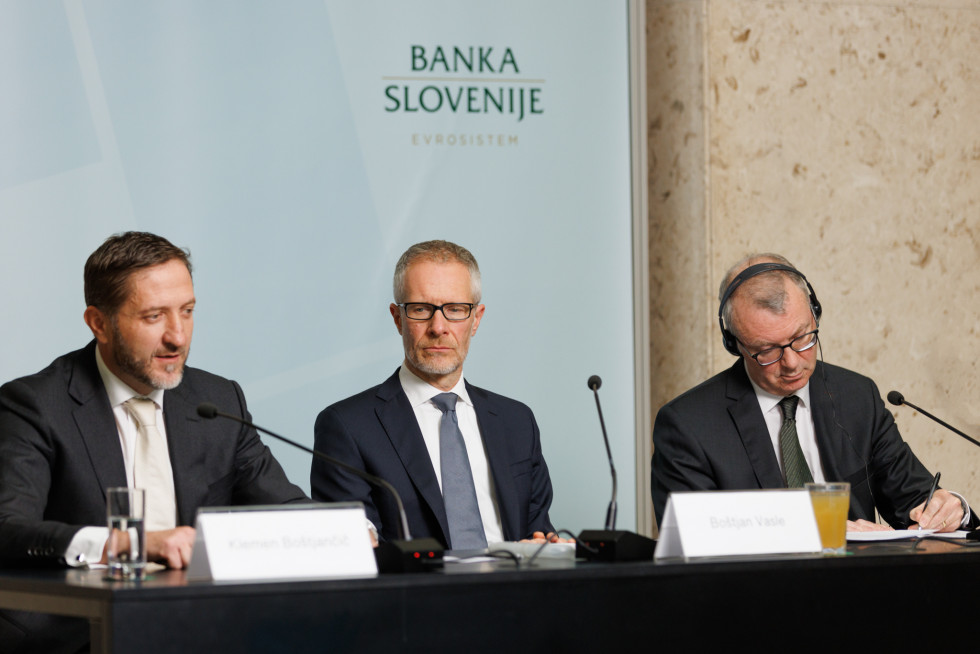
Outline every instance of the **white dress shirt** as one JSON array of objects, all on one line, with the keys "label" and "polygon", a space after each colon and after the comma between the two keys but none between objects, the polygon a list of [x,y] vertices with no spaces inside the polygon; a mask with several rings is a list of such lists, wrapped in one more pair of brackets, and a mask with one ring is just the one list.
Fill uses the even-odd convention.
[{"label": "white dress shirt", "polygon": [[[487,456],[474,407],[461,376],[458,382],[451,391],[458,396],[456,410],[459,428],[462,434],[470,465],[485,533],[488,544],[503,541],[502,527]],[[433,397],[444,392],[419,378],[403,363],[399,372],[399,380],[416,416],[437,479],[441,489],[440,426],[443,414],[431,401]]]},{"label": "white dress shirt", "polygon": [[[809,384],[792,394],[799,398],[796,414],[796,427],[801,449],[815,483],[826,481],[823,471],[816,439],[809,392]],[[780,469],[786,475],[779,440],[779,434],[783,420],[783,415],[778,403],[784,398],[774,395],[762,389],[750,378],[767,426]]]},{"label": "white dress shirt", "polygon": [[[134,487],[134,472],[135,450],[138,437],[138,425],[124,403],[134,397],[146,397],[155,402],[157,415],[157,428],[166,443],[167,436],[162,407],[164,390],[154,390],[146,396],[140,395],[111,372],[105,363],[97,346],[95,352],[98,369],[107,393],[117,427],[126,472],[127,484],[130,488]],[[108,537],[108,527],[84,527],[74,535],[65,553],[65,559],[69,566],[78,566],[100,560]],[[168,458],[166,465],[169,470],[171,464]]]}]

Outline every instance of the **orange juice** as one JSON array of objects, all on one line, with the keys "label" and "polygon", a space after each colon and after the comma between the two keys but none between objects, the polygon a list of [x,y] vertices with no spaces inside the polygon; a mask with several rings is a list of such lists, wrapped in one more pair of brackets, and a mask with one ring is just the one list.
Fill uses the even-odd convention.
[{"label": "orange juice", "polygon": [[849,484],[841,483],[808,485],[807,484],[821,540],[821,544],[824,552],[842,554],[846,549],[846,525],[849,503]]}]

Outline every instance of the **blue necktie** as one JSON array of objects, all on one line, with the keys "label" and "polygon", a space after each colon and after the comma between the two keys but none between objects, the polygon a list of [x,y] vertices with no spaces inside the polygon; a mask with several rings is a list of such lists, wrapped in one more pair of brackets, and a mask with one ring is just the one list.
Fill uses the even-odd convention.
[{"label": "blue necktie", "polygon": [[440,454],[443,496],[450,532],[450,548],[458,550],[481,549],[488,547],[477,499],[475,487],[463,438],[459,428],[455,406],[458,399],[456,393],[442,393],[432,398],[432,403],[444,413],[440,425]]}]

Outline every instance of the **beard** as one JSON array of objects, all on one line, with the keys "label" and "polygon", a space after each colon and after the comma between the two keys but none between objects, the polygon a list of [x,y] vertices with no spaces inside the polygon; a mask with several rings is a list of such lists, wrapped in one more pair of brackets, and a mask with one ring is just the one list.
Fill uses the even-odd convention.
[{"label": "beard", "polygon": [[413,368],[428,375],[441,376],[452,374],[461,368],[466,356],[468,348],[468,343],[457,343],[457,349],[450,354],[442,356],[426,356],[424,352],[424,346],[431,343],[411,345],[406,343],[405,352],[406,358]]},{"label": "beard", "polygon": [[169,354],[181,354],[182,358],[166,366],[165,371],[170,376],[165,376],[154,370],[152,356],[142,360],[133,350],[118,329],[116,324],[112,321],[111,326],[114,344],[113,355],[116,362],[120,369],[146,385],[158,390],[171,390],[181,383],[187,357],[189,353],[189,346],[184,348],[176,347],[167,348]]},{"label": "beard", "polygon": [[430,361],[422,360],[410,351],[407,357],[412,366],[420,371],[430,375],[436,375],[441,376],[450,374],[458,370],[463,362],[454,356],[451,360],[439,361]]}]

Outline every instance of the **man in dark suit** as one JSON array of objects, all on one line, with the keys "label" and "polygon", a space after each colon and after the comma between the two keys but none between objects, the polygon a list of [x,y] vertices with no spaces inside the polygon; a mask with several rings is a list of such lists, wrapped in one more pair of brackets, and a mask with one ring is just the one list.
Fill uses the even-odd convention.
[{"label": "man in dark suit", "polygon": [[[782,256],[769,254],[750,257],[733,266],[721,285],[719,317],[725,348],[741,358],[730,368],[676,398],[659,410],[655,424],[652,487],[656,516],[662,521],[669,492],[695,490],[740,490],[799,486],[806,481],[848,481],[851,486],[849,530],[875,529],[875,510],[893,528],[906,528],[912,523],[942,531],[956,530],[970,521],[970,510],[961,496],[939,489],[923,512],[933,479],[901,437],[872,380],[858,374],[817,360],[820,304],[807,280]],[[783,429],[787,420],[794,423],[792,430]]]},{"label": "man in dark suit", "polygon": [[[0,387],[0,559],[6,565],[44,564],[79,565],[106,560],[106,488],[144,485],[146,465],[160,466],[163,476],[154,489],[147,488],[147,558],[179,569],[188,564],[195,535],[192,525],[200,506],[279,503],[306,500],[302,491],[291,483],[255,431],[229,421],[204,421],[195,414],[198,403],[208,401],[248,419],[244,397],[237,383],[185,365],[191,341],[195,300],[188,253],[156,235],[130,232],[111,237],[89,257],[85,267],[86,322],[96,339],[84,348],[61,357],[39,373],[12,381]],[[11,649],[22,639],[26,648],[46,652],[72,647],[72,627],[83,643],[88,632],[84,621],[51,620],[32,614],[8,611],[0,616],[0,649]],[[148,446],[129,407],[133,401],[144,402],[157,416],[157,443]],[[151,451],[160,456],[149,464]]]},{"label": "man in dark suit", "polygon": [[[474,257],[464,248],[445,241],[428,241],[408,248],[396,265],[393,288],[395,300],[389,308],[405,349],[405,363],[384,383],[326,408],[314,424],[316,449],[391,482],[402,497],[413,537],[432,537],[455,549],[476,549],[495,541],[554,537],[548,513],[553,493],[534,416],[526,405],[468,384],[462,377],[462,365],[486,309],[480,302],[480,273]],[[328,501],[361,501],[382,540],[399,538],[399,517],[391,495],[315,458],[311,473],[313,499]],[[462,461],[445,450],[450,437],[463,439]],[[476,518],[464,526],[467,516]],[[453,459],[461,466],[448,466]]]}]

